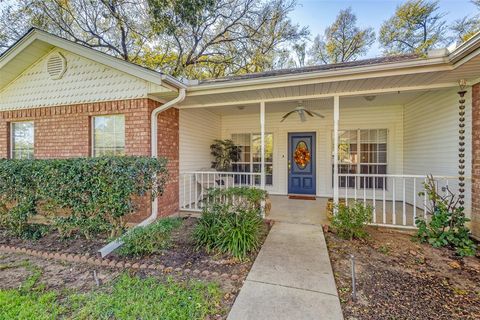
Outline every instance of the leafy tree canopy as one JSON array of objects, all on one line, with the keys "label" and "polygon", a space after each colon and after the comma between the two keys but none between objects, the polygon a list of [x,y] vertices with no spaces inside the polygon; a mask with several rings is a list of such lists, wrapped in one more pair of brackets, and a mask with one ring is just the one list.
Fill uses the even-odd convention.
[{"label": "leafy tree canopy", "polygon": [[311,63],[335,63],[351,61],[355,60],[359,57],[365,55],[370,47],[375,42],[375,34],[372,28],[359,29],[356,25],[357,18],[350,8],[340,11],[333,24],[326,29],[323,38],[319,35],[315,37],[313,44],[310,50],[311,59]]},{"label": "leafy tree canopy", "polygon": [[384,53],[388,55],[395,54],[412,53],[412,52],[424,54],[429,50],[446,44],[447,40],[446,31],[448,28],[444,19],[445,14],[439,11],[439,5],[438,1],[421,0],[408,0],[397,8],[395,14],[381,25],[379,37],[379,41],[384,50]]},{"label": "leafy tree canopy", "polygon": [[173,75],[199,78],[214,77],[260,71],[273,68],[276,57],[283,47],[307,37],[308,29],[292,23],[287,15],[297,6],[294,0],[257,1],[253,0],[47,0],[7,0],[0,11],[0,48],[6,49],[11,43],[22,35],[33,25],[76,42]]},{"label": "leafy tree canopy", "polygon": [[477,13],[472,16],[466,16],[462,18],[455,21],[450,28],[454,34],[453,41],[460,43],[466,41],[470,38],[476,33],[480,31],[480,0],[472,0],[471,2],[478,8]]}]

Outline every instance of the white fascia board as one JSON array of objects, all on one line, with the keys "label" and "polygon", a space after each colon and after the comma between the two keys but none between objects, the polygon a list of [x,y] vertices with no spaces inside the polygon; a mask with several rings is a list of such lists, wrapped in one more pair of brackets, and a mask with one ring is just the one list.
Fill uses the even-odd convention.
[{"label": "white fascia board", "polygon": [[28,35],[16,43],[5,52],[0,58],[0,70],[8,63],[13,59],[14,59],[17,54],[27,48],[35,39],[32,35]]},{"label": "white fascia board", "polygon": [[140,66],[120,59],[99,51],[93,49],[53,35],[41,30],[33,29],[30,33],[26,35],[6,51],[0,58],[0,69],[15,58],[18,53],[26,49],[32,43],[36,40],[38,40],[59,48],[66,50],[110,67],[155,84],[160,85],[164,82],[176,88],[185,88],[186,86],[178,80],[168,75],[164,75],[159,72],[145,68]]},{"label": "white fascia board", "polygon": [[[464,59],[465,57],[470,56],[475,50],[480,49],[480,31],[470,38],[470,39],[463,43],[452,52],[450,54],[448,57],[450,61],[456,64],[460,61]],[[475,55],[479,54],[477,52]]]},{"label": "white fascia board", "polygon": [[284,86],[287,81],[292,85],[299,85],[295,82],[305,82],[301,84],[337,81],[344,80],[353,80],[361,78],[372,78],[386,76],[390,76],[442,71],[450,71],[454,67],[447,61],[446,57],[438,57],[440,58],[422,59],[416,59],[411,61],[396,63],[392,63],[370,66],[362,66],[347,68],[339,70],[310,72],[301,74],[272,76],[263,78],[248,79],[242,80],[234,80],[222,83],[205,84],[196,86],[190,86],[188,96],[192,96],[217,93],[236,91],[236,89],[244,91],[246,86],[254,86],[254,89],[260,89],[262,85],[269,88],[273,87]]}]

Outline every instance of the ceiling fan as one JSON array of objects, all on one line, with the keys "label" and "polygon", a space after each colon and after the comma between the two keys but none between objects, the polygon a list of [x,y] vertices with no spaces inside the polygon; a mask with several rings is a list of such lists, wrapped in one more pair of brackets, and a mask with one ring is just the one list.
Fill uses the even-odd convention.
[{"label": "ceiling fan", "polygon": [[295,109],[283,115],[282,120],[279,122],[282,122],[293,113],[297,113],[299,116],[301,121],[304,122],[306,121],[306,117],[305,114],[306,114],[312,117],[317,116],[321,118],[324,118],[324,116],[314,111],[308,110],[305,107],[302,101],[299,101],[297,107],[296,105]]}]

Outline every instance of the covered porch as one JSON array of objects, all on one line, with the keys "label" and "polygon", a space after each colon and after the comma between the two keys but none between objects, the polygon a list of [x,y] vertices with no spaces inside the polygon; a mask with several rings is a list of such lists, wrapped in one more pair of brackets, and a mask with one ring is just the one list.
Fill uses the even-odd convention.
[{"label": "covered porch", "polygon": [[[456,193],[463,189],[466,213],[470,215],[471,139],[471,94],[465,94],[464,113],[459,122],[459,79],[468,88],[480,70],[479,64],[471,64],[476,58],[455,69],[439,68],[432,70],[424,60],[422,69],[410,69],[390,74],[386,71],[361,77],[354,73],[334,77],[327,71],[290,76],[243,79],[223,79],[199,84],[180,107],[180,174],[179,179],[180,211],[201,211],[206,190],[213,187],[253,186],[267,190],[272,197],[272,216],[276,208],[291,207],[290,216],[310,206],[319,213],[316,218],[319,222],[326,216],[327,200],[331,198],[334,203],[357,201],[368,203],[374,207],[373,224],[412,228],[416,216],[423,216],[428,210],[428,199],[421,192],[428,175],[433,175],[439,192],[447,192],[447,188]],[[241,159],[232,164],[230,172],[216,172],[211,169],[210,146],[215,139],[230,139],[241,148]],[[307,164],[298,162],[295,153],[298,149],[298,141],[305,142],[309,153]],[[295,200],[286,198],[294,193],[313,197],[317,200]],[[284,119],[285,115],[298,107],[313,112],[313,116],[294,112]],[[464,131],[459,152],[459,123]],[[307,180],[302,176],[295,181],[295,173],[306,171]],[[459,170],[465,177],[462,183],[459,179]]]},{"label": "covered porch", "polygon": [[[428,203],[426,196],[420,195],[428,174],[433,175],[440,191],[446,192],[447,185],[453,193],[458,191],[458,88],[453,88],[374,94],[366,96],[338,97],[304,100],[292,100],[197,108],[180,109],[180,209],[186,211],[201,211],[207,188],[226,188],[236,186],[253,186],[267,190],[271,196],[273,218],[326,222],[327,201],[331,198],[335,202],[361,201],[371,205],[375,209],[373,224],[406,227],[414,227],[414,217],[425,214]],[[292,187],[292,167],[297,166],[291,136],[296,134],[314,136],[309,146],[311,168],[306,168],[312,178],[313,187],[305,192]],[[215,139],[230,139],[241,148],[241,159],[233,164],[230,172],[217,172],[210,169],[211,163],[210,146]],[[284,115],[300,105],[324,117],[307,115],[305,121],[295,112],[282,121]],[[315,196],[316,201],[287,199],[291,194]],[[466,149],[470,150],[470,125],[466,124]],[[470,172],[468,152],[466,162],[466,172]],[[313,213],[302,218],[301,211]],[[467,211],[469,211],[469,192],[467,192]],[[467,119],[471,110],[467,104]]]}]

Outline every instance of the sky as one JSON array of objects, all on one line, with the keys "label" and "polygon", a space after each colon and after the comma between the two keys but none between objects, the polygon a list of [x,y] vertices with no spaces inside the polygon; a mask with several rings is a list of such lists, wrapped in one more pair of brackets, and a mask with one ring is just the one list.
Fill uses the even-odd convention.
[{"label": "sky", "polygon": [[[396,7],[404,1],[388,0],[298,0],[298,6],[290,15],[293,21],[302,26],[308,26],[311,33],[311,41],[318,33],[323,34],[325,28],[335,20],[336,16],[341,9],[352,7],[353,11],[357,16],[357,25],[360,27],[373,27],[377,35],[382,23],[394,14]],[[440,11],[446,13],[445,19],[450,23],[465,16],[476,12],[476,7],[468,0],[441,0],[439,3]],[[369,51],[365,58],[373,57],[382,55],[377,41]]]}]

